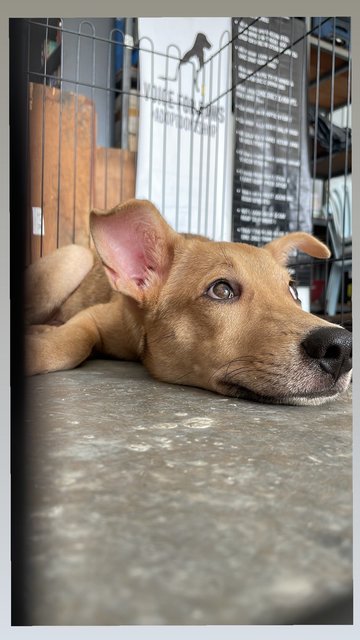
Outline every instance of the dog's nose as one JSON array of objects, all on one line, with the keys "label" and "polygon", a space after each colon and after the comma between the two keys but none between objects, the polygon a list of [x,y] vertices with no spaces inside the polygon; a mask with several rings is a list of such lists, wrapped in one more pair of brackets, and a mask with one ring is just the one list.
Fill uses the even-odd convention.
[{"label": "dog's nose", "polygon": [[340,375],[351,370],[352,366],[352,334],[348,331],[344,329],[336,327],[323,327],[312,330],[301,343],[301,344],[308,356],[317,361],[321,368],[326,372],[331,374],[336,381]]}]

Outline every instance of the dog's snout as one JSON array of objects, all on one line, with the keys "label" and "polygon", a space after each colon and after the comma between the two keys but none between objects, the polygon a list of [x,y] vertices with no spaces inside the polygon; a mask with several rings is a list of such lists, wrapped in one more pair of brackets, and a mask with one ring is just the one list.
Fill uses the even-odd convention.
[{"label": "dog's snout", "polygon": [[345,373],[351,370],[352,366],[352,336],[350,332],[344,329],[336,327],[322,327],[311,331],[302,342],[301,345],[309,357],[317,361],[320,366],[325,372],[330,373],[336,381],[341,374]]}]

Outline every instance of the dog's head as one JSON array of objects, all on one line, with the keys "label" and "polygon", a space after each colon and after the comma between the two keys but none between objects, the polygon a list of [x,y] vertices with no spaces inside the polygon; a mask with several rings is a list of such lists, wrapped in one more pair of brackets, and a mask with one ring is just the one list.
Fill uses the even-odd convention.
[{"label": "dog's head", "polygon": [[194,47],[196,50],[203,49],[203,48],[210,49],[212,46],[208,40],[206,35],[202,33],[198,33],[195,42]]},{"label": "dog's head", "polygon": [[132,200],[105,213],[91,212],[91,229],[95,244],[112,287],[129,298],[144,333],[142,360],[153,375],[163,381],[202,387],[222,394],[274,403],[299,404],[320,404],[336,396],[348,387],[351,375],[351,334],[345,330],[303,311],[293,282],[286,267],[289,253],[294,247],[318,259],[330,257],[326,246],[308,234],[296,232],[275,240],[261,248],[238,243],[206,241],[200,238],[178,234],[167,224],[153,205],[147,201]]}]

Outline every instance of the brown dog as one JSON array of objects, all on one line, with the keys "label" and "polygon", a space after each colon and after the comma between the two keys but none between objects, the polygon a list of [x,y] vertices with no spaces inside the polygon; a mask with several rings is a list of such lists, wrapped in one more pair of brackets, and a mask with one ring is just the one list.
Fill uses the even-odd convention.
[{"label": "brown dog", "polygon": [[121,359],[142,361],[153,376],[163,381],[201,387],[226,395],[266,402],[294,404],[321,404],[347,389],[351,375],[351,334],[343,328],[333,325],[302,310],[294,285],[285,266],[289,252],[295,247],[314,257],[325,258],[330,255],[327,247],[307,233],[296,232],[275,240],[261,248],[236,243],[207,241],[203,238],[175,233],[149,201],[131,200],[107,212],[92,211],[90,220],[92,234],[100,260],[88,249],[74,245],[60,249],[28,268],[26,313],[28,325],[47,325],[31,327],[27,340],[27,373],[34,374],[76,367],[95,352]]}]

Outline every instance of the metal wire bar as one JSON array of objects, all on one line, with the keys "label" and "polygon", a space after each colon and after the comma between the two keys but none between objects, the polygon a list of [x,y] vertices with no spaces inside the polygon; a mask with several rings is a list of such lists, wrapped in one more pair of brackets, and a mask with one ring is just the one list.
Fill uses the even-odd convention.
[{"label": "metal wire bar", "polygon": [[[268,131],[268,122],[265,117],[264,124],[265,124],[263,140],[262,157],[261,180],[261,184],[262,186],[260,194],[261,199],[260,212],[260,241],[262,241],[263,219],[265,196],[265,190],[264,186],[265,178],[266,154],[266,142]],[[268,97],[269,79],[269,75],[267,72],[266,77],[265,92],[264,111],[266,112],[268,108]],[[271,32],[267,31],[267,39],[266,48],[269,48],[270,37],[270,33]],[[256,74],[252,73],[248,74],[248,78],[252,77]],[[278,66],[277,72],[279,77],[279,64]],[[267,64],[261,66],[266,69]],[[255,101],[256,99],[256,88],[255,90]],[[279,84],[277,83],[277,93]],[[277,105],[278,108],[278,102]]]},{"label": "metal wire bar", "polygon": [[[208,236],[209,232],[209,187],[210,173],[211,151],[211,135],[209,134],[207,138],[207,160],[205,196],[205,235]],[[213,84],[213,63],[211,60],[210,66],[210,70],[209,93],[210,97],[212,96]],[[211,118],[209,112],[209,129],[211,129]]]},{"label": "metal wire bar", "polygon": [[[60,244],[60,225],[61,223],[60,218],[61,196],[62,177],[61,172],[61,165],[62,143],[62,136],[63,114],[63,90],[62,83],[60,83],[59,111],[59,127],[58,150],[58,182],[57,205],[57,214],[56,247],[59,248]],[[61,55],[60,65],[63,70],[63,55]]]},{"label": "metal wire bar", "polygon": [[44,187],[45,165],[45,118],[46,110],[45,112],[46,94],[46,80],[47,58],[48,39],[48,35],[49,19],[46,19],[45,41],[44,64],[43,92],[42,99],[42,143],[41,166],[41,194],[40,231],[40,256],[44,255],[43,254],[44,234]]},{"label": "metal wire bar", "polygon": [[[347,102],[346,117],[345,152],[344,181],[344,201],[342,215],[342,250],[341,254],[342,266],[341,270],[342,274],[341,283],[341,300],[344,301],[344,277],[343,277],[345,270],[345,234],[346,210],[348,194],[347,191],[348,168],[349,146],[349,120],[350,106],[351,84],[351,71],[352,67],[351,62],[352,61],[351,54],[351,39],[350,37],[347,83]],[[340,323],[343,324],[343,303],[341,306],[341,318]]]},{"label": "metal wire bar", "polygon": [[[213,218],[213,226],[212,237],[214,238],[216,234],[216,224],[217,202],[217,188],[218,182],[215,178],[214,182],[213,195],[213,210],[212,214]],[[217,169],[218,169],[219,147],[219,127],[216,131],[215,146],[215,155],[214,153],[215,161],[215,176],[219,175]],[[221,92],[220,91],[220,84],[221,78],[220,73],[218,73],[217,93]],[[221,65],[221,56],[219,56],[219,65]]]},{"label": "metal wire bar", "polygon": [[[26,143],[26,150],[25,150],[28,166],[31,166],[29,137],[30,125],[30,110],[29,106],[30,101],[29,92],[30,82],[29,84],[30,70],[30,44],[31,38],[30,36],[31,28],[29,23],[27,26],[27,66],[26,64],[27,82],[26,92],[27,98],[27,117],[26,124],[27,128]],[[28,250],[28,260],[24,263],[32,263],[32,235],[33,227],[32,229],[33,222],[32,215],[33,217],[32,206],[32,189],[31,180],[28,180],[26,187],[26,197],[28,205],[27,219],[28,223],[27,231],[28,237],[28,247],[25,246],[25,251]]]},{"label": "metal wire bar", "polygon": [[[307,98],[301,91],[300,96],[300,102],[298,105],[299,123],[299,149],[298,153],[299,167],[297,186],[298,195],[297,200],[297,222],[296,227],[298,231],[301,228],[300,223],[301,198],[302,184],[302,172],[303,164],[302,160],[303,156],[302,150],[303,138],[303,133],[304,119],[307,124]],[[303,82],[303,78],[307,71],[306,44],[306,38],[302,42],[302,55],[300,56],[302,60],[301,71],[301,82]],[[293,59],[291,56],[290,63],[290,77],[292,82],[293,72]],[[296,257],[297,266],[299,263],[299,255],[297,252]],[[292,85],[291,87],[290,94],[292,93]],[[307,170],[310,170],[309,166]],[[293,29],[293,22],[292,27]],[[291,115],[291,108],[290,113]]]},{"label": "metal wire bar", "polygon": [[[153,185],[152,176],[152,161],[153,141],[153,137],[154,107],[154,102],[155,101],[151,100],[151,114],[150,121],[149,144],[149,187],[148,192],[150,201],[152,198],[152,183]],[[154,82],[154,58],[155,57],[151,56],[151,86]],[[143,36],[142,40],[148,40],[154,52],[154,44],[150,38],[144,37]],[[139,97],[147,98],[140,94],[139,93]]]},{"label": "metal wire bar", "polygon": [[[233,84],[229,89],[218,96],[216,98],[213,102],[220,100],[227,93],[233,91],[236,86],[245,82],[254,75],[266,67],[286,52],[290,50],[297,44],[305,37],[312,33],[321,26],[332,19],[327,17],[325,20],[315,27],[314,27],[290,44],[288,45],[278,53],[273,56],[269,59],[263,64],[257,67],[257,69],[252,72],[247,76],[241,80]],[[209,107],[211,103],[207,103],[203,108]]]},{"label": "metal wire bar", "polygon": [[[90,150],[91,148],[90,157],[90,198],[89,196],[90,204],[90,210],[93,206],[94,190],[94,183],[95,175],[94,177],[95,167],[96,140],[95,125],[96,120],[95,101],[95,91],[94,87],[96,74],[96,57],[95,42],[93,39],[92,44],[92,71],[91,94],[91,135]],[[91,246],[91,238],[89,233],[89,246]]]},{"label": "metal wire bar", "polygon": [[[166,210],[165,205],[166,183],[167,165],[167,157],[166,153],[167,147],[167,129],[166,124],[167,106],[167,102],[164,106],[164,112],[163,135],[163,153],[162,158],[163,162],[162,173],[162,210],[164,211]],[[167,95],[168,83],[168,77],[169,57],[167,57],[165,64],[165,92]],[[170,44],[167,48],[167,53],[169,52]]]},{"label": "metal wire bar", "polygon": [[[194,126],[193,128],[194,120],[194,113],[191,109],[191,121],[190,144],[190,152],[189,175],[189,196],[188,201],[189,223],[189,227],[192,228],[192,224],[193,208],[192,204],[193,200],[193,181],[194,159]],[[192,105],[195,100],[195,68],[193,65],[192,70],[192,81],[191,100]],[[180,78],[179,92],[181,95],[181,73]],[[198,225],[200,225],[200,215],[198,218]],[[177,216],[176,223],[178,226],[179,220]],[[180,105],[179,107],[179,118],[180,116]],[[180,191],[178,191],[178,198],[180,194]],[[180,51],[179,53],[179,59],[180,57]],[[180,165],[179,167],[179,173],[180,171]],[[179,131],[180,133],[180,126]]]},{"label": "metal wire bar", "polygon": [[[222,206],[221,229],[220,233],[222,239],[224,239],[225,225],[225,200],[227,189],[228,177],[229,173],[227,170],[227,159],[226,152],[228,141],[228,134],[229,118],[225,117],[224,145],[223,152],[223,167],[222,172],[224,183],[223,181],[222,200]],[[225,45],[221,47],[222,51],[226,48],[227,54],[227,61],[226,68],[230,69],[230,49],[228,46],[227,50]],[[229,95],[227,95],[225,105],[225,113],[228,113],[229,109]],[[220,41],[220,46],[222,38],[227,34],[223,34]]]},{"label": "metal wire bar", "polygon": [[257,17],[249,23],[243,30],[239,32],[225,44],[224,45],[220,45],[219,49],[213,54],[209,56],[209,58],[203,63],[205,64],[209,63],[211,60],[221,54],[223,50],[230,46],[238,37],[247,31],[255,24],[259,21],[260,17]]},{"label": "metal wire bar", "polygon": [[[335,20],[333,26],[333,38],[332,36],[333,46],[331,64],[331,77],[330,100],[330,124],[329,143],[328,166],[328,172],[326,190],[326,217],[327,221],[326,232],[326,244],[329,245],[330,243],[329,221],[330,215],[330,192],[331,188],[332,166],[333,131],[333,116],[334,96],[335,62]],[[326,266],[325,287],[325,291],[328,292],[330,262],[327,262]]]},{"label": "metal wire bar", "polygon": [[[181,156],[181,131],[179,126],[178,128],[177,143],[176,166],[176,193],[175,216],[175,222],[176,228],[178,228],[179,222],[179,215],[180,193],[180,172],[181,162],[180,164]],[[191,206],[192,184],[192,178],[193,156],[192,152],[193,150],[193,132],[191,132],[190,146],[189,171],[189,215],[191,218]],[[181,82],[182,78],[180,72],[179,77],[179,94],[181,95],[182,91],[181,86]],[[178,114],[180,118],[180,105],[178,108]],[[180,51],[178,48],[178,54],[180,59]]]}]

